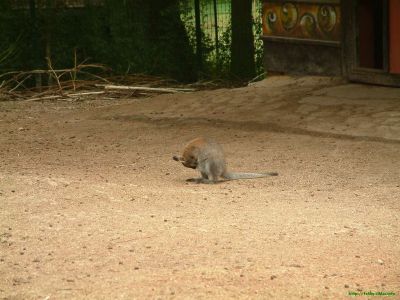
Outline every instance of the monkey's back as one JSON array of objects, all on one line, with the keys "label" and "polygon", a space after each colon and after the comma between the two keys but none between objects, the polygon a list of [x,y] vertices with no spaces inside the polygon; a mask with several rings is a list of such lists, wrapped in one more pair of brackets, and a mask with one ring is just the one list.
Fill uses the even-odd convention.
[{"label": "monkey's back", "polygon": [[186,159],[190,159],[190,155],[196,157],[200,166],[206,164],[207,164],[211,172],[220,176],[225,172],[226,167],[226,163],[224,153],[222,147],[217,143],[210,139],[206,139],[201,137],[193,140],[188,143],[185,148],[183,152],[183,157]]},{"label": "monkey's back", "polygon": [[184,148],[182,155],[183,158],[185,158],[185,160],[189,157],[193,155],[197,155],[198,152],[205,148],[207,141],[203,138],[202,137],[194,139],[187,144]]}]

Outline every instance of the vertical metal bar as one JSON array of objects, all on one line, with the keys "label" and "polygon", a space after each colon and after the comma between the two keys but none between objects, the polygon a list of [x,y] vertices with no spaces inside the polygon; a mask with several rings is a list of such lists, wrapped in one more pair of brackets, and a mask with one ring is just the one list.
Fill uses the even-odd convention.
[{"label": "vertical metal bar", "polygon": [[195,7],[195,20],[196,40],[196,50],[197,60],[198,70],[202,70],[203,51],[202,50],[202,41],[201,22],[201,17],[200,12],[201,14],[200,7],[200,0],[196,0],[194,1]]},{"label": "vertical metal bar", "polygon": [[354,35],[353,39],[355,47],[354,48],[354,57],[353,62],[355,67],[360,67],[360,48],[359,41],[360,29],[359,22],[358,9],[360,4],[360,0],[354,0],[353,3],[353,17],[354,15],[353,22]]},{"label": "vertical metal bar", "polygon": [[33,21],[35,19],[36,15],[36,13],[35,0],[30,0],[29,3],[30,15]]},{"label": "vertical metal bar", "polygon": [[218,28],[218,17],[217,4],[217,0],[213,0],[214,8],[214,21],[215,39],[216,55],[216,59],[217,67],[219,67],[219,45]]},{"label": "vertical metal bar", "polygon": [[[29,7],[31,22],[31,46],[33,51],[32,52],[32,59],[34,66],[32,67],[37,68],[39,68],[41,59],[40,55],[39,40],[38,24],[36,12],[36,0],[30,0],[29,3]],[[35,83],[37,88],[41,89],[42,83],[42,81],[41,74],[36,74],[35,79]]]},{"label": "vertical metal bar", "polygon": [[383,33],[382,31],[383,39],[382,51],[383,53],[383,69],[385,72],[389,72],[389,22],[389,18],[388,9],[389,5],[387,0],[383,0],[382,2],[383,8],[383,12],[382,10],[383,16],[382,15],[383,29]]}]

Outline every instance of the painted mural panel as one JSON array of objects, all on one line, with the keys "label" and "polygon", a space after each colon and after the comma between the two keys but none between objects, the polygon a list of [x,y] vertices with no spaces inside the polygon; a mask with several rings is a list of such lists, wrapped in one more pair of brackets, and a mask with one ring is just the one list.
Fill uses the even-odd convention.
[{"label": "painted mural panel", "polygon": [[341,13],[339,4],[329,4],[301,3],[287,1],[289,2],[265,2],[263,6],[263,36],[272,36],[309,39],[331,41],[340,41]]}]

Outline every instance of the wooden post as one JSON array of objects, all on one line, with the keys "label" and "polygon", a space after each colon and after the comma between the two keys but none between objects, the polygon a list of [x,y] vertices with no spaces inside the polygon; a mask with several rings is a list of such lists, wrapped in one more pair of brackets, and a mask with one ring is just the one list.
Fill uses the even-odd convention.
[{"label": "wooden post", "polygon": [[203,54],[202,47],[202,38],[201,25],[201,21],[200,0],[195,0],[195,20],[196,40],[196,48],[197,62],[198,70],[201,71],[202,69]]},{"label": "wooden post", "polygon": [[218,28],[218,17],[217,4],[217,0],[213,0],[214,8],[214,22],[215,38],[216,56],[217,67],[219,68],[219,45]]},{"label": "wooden post", "polygon": [[[29,0],[29,6],[31,22],[31,38],[32,56],[33,68],[35,69],[40,67],[40,60],[41,62],[40,48],[39,35],[37,18],[36,11],[36,1],[34,0]],[[36,74],[35,77],[35,84],[37,89],[41,90],[42,84],[42,78],[41,74]]]},{"label": "wooden post", "polygon": [[400,74],[400,0],[390,0],[389,3],[389,69],[391,73],[395,73]]},{"label": "wooden post", "polygon": [[255,75],[255,68],[254,53],[255,55],[254,38],[252,24],[252,0],[231,0],[232,31],[231,56],[231,72],[234,77],[241,79],[252,79]]}]

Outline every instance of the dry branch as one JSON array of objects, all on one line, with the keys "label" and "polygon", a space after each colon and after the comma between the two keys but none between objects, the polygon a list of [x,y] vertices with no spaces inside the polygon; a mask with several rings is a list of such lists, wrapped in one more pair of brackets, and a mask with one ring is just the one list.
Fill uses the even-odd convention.
[{"label": "dry branch", "polygon": [[58,85],[60,94],[63,95],[63,90],[59,79],[64,73],[60,74],[62,75],[57,75],[57,74],[54,70],[52,66],[51,59],[48,57],[46,57],[46,59],[48,64],[49,70],[50,68],[51,73],[56,81]]},{"label": "dry branch", "polygon": [[107,70],[108,69],[104,66],[100,64],[82,64],[75,67],[77,68],[63,69],[49,70],[39,69],[27,71],[15,71],[7,72],[3,74],[0,75],[0,78],[10,75],[19,75],[38,74],[49,74],[53,72],[58,73],[68,73],[74,71],[81,71],[82,69],[89,68],[98,68],[103,70]]},{"label": "dry branch", "polygon": [[17,87],[20,87],[27,79],[31,78],[32,75],[28,75],[28,76],[23,79],[23,80],[19,82],[16,80],[18,83],[15,87],[10,90],[9,92],[13,92],[15,90],[19,88]]},{"label": "dry branch", "polygon": [[[0,88],[8,100],[37,101],[55,100],[62,101],[76,101],[82,99],[94,99],[90,95],[103,95],[102,99],[122,99],[141,96],[140,97],[153,95],[159,93],[168,93],[191,92],[197,90],[193,88],[180,88],[176,81],[159,77],[156,77],[145,74],[128,74],[104,78],[96,72],[93,74],[91,69],[97,69],[103,71],[109,70],[106,66],[99,64],[88,64],[84,61],[78,65],[77,61],[77,57],[75,52],[73,63],[73,67],[69,69],[55,69],[50,58],[47,58],[47,70],[43,69],[39,69],[28,71],[14,71],[0,74]],[[36,76],[48,76],[49,81],[44,81],[45,84],[40,86],[40,90],[35,87],[28,86],[24,83]],[[80,75],[83,79],[77,79]],[[117,81],[119,84],[112,83]]]},{"label": "dry branch", "polygon": [[71,101],[71,99],[65,99],[66,97],[73,98],[78,98],[82,96],[97,95],[101,94],[105,94],[105,91],[98,91],[94,92],[88,92],[74,93],[59,95],[54,95],[38,97],[30,98],[23,100],[27,102],[35,101],[50,100],[57,99],[61,99]]},{"label": "dry branch", "polygon": [[85,96],[90,95],[94,95],[105,94],[105,91],[97,91],[95,92],[90,92],[74,93],[68,94],[68,96],[73,97]]},{"label": "dry branch", "polygon": [[60,95],[52,95],[50,96],[40,97],[25,99],[24,101],[28,102],[35,101],[49,100],[61,98],[63,97]]},{"label": "dry branch", "polygon": [[151,87],[135,86],[130,86],[110,85],[104,85],[96,84],[96,86],[103,87],[107,90],[129,90],[142,91],[153,92],[168,93],[189,92],[195,91],[194,89],[180,88],[155,88]]},{"label": "dry branch", "polygon": [[108,80],[98,75],[92,74],[86,70],[92,68],[103,70],[103,71],[108,69],[105,66],[100,64],[83,64],[76,65],[76,61],[74,61],[74,67],[70,69],[54,69],[52,65],[51,60],[47,57],[48,70],[39,69],[35,70],[25,71],[14,71],[5,73],[0,75],[0,79],[4,78],[3,83],[3,87],[12,86],[11,90],[9,92],[13,91],[20,87],[21,87],[22,83],[28,79],[28,78],[38,74],[43,75],[49,75],[56,80],[59,91],[62,93],[64,88],[69,88],[64,85],[65,80],[61,80],[65,75],[69,74],[71,81],[68,81],[72,84],[72,88],[75,92],[76,88],[76,81],[77,74],[84,74],[107,83],[111,83]]}]

